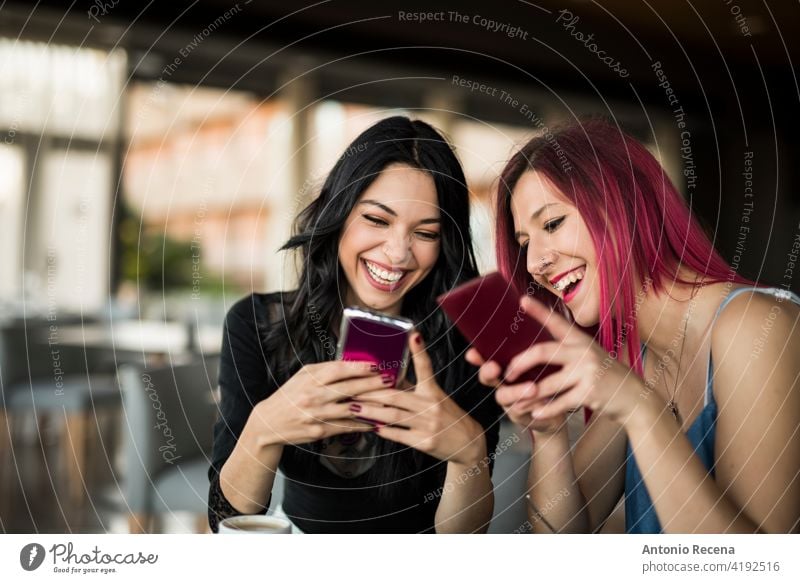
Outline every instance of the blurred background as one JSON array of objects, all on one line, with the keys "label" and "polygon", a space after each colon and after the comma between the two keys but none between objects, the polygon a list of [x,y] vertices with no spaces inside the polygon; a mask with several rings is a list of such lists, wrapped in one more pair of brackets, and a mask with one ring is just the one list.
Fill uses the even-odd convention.
[{"label": "blurred background", "polygon": [[[216,363],[224,314],[232,303],[249,292],[292,288],[294,264],[275,251],[288,236],[293,217],[312,199],[323,178],[354,136],[382,117],[404,113],[433,123],[451,139],[465,168],[473,204],[473,229],[482,270],[493,269],[491,194],[504,161],[526,139],[579,116],[605,115],[649,145],[734,268],[746,277],[799,291],[795,265],[800,245],[798,44],[800,9],[797,4],[731,0],[713,2],[589,0],[427,3],[415,1],[369,3],[335,0],[291,4],[260,0],[139,3],[120,0],[65,3],[43,0],[35,4],[7,1],[0,5],[0,409],[0,530],[7,532],[203,531],[206,458],[215,408]],[[525,532],[523,439],[498,455],[495,482],[499,495],[491,532]]]}]

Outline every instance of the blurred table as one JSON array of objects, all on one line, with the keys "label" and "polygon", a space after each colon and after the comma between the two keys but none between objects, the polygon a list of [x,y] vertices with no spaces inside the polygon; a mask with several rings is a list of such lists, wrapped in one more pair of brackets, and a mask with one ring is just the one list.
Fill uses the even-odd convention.
[{"label": "blurred table", "polygon": [[116,352],[149,355],[180,355],[194,353],[205,355],[219,355],[222,338],[222,327],[208,326],[198,328],[181,323],[143,320],[123,320],[113,322],[93,323],[82,325],[59,326],[55,332],[57,342],[66,345],[93,347],[105,347]]}]

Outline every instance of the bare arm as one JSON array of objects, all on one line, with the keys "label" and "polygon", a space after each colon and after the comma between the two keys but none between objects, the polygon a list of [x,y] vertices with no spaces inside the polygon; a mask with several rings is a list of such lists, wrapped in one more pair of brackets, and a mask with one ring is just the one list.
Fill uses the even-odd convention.
[{"label": "bare arm", "polygon": [[494,505],[493,488],[484,448],[479,462],[472,464],[466,464],[455,462],[448,462],[446,476],[442,491],[442,496],[435,517],[436,533],[485,533],[488,529],[492,516]]},{"label": "bare arm", "polygon": [[717,321],[712,338],[715,377],[714,389],[719,409],[716,439],[716,480],[708,474],[674,420],[660,411],[658,402],[644,408],[641,416],[631,419],[629,435],[648,489],[665,532],[740,532],[797,532],[800,519],[800,437],[797,414],[800,409],[798,308],[754,293],[742,296],[732,301]]},{"label": "bare arm", "polygon": [[485,362],[473,348],[467,354],[467,360],[480,367],[479,378],[484,385],[496,387],[496,399],[513,422],[532,433],[533,441],[532,456],[528,478],[530,501],[528,507],[529,521],[534,532],[570,532],[593,532],[605,521],[622,495],[624,483],[626,437],[621,425],[601,416],[596,416],[578,441],[574,452],[570,451],[565,415],[539,421],[531,418],[531,410],[536,402],[535,387],[528,383],[506,385],[501,382],[502,370],[496,362]]},{"label": "bare arm", "polygon": [[621,426],[601,417],[595,417],[579,440],[572,453],[565,423],[556,433],[533,432],[533,448],[528,483],[531,500],[528,510],[529,521],[536,533],[549,533],[551,527],[558,532],[594,532],[604,523],[621,497],[624,486],[625,455],[626,437]]},{"label": "bare arm", "polygon": [[579,486],[586,500],[591,533],[598,530],[605,522],[623,495],[625,478],[627,437],[622,426],[605,417],[596,416],[578,442],[573,453],[574,463],[578,477]]},{"label": "bare arm", "polygon": [[553,433],[532,432],[533,441],[531,461],[528,478],[529,495],[528,518],[534,533],[569,532],[589,532],[589,523],[584,498],[578,484],[569,445],[569,439],[565,423]]},{"label": "bare arm", "polygon": [[271,443],[259,432],[258,423],[248,421],[232,453],[220,471],[220,487],[225,497],[232,506],[243,514],[256,513],[268,505],[276,472],[283,450],[283,444]]}]

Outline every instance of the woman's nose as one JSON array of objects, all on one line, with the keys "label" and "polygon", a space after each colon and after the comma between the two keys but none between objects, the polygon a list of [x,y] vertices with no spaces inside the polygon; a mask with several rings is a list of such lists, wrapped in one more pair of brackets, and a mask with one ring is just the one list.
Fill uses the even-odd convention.
[{"label": "woman's nose", "polygon": [[410,254],[410,238],[400,234],[391,234],[384,244],[382,249],[389,262],[393,265],[401,265],[406,262]]},{"label": "woman's nose", "polygon": [[535,248],[532,246],[528,246],[527,267],[528,272],[532,275],[544,275],[557,260],[557,254],[554,250],[547,249],[542,252],[541,248]]}]

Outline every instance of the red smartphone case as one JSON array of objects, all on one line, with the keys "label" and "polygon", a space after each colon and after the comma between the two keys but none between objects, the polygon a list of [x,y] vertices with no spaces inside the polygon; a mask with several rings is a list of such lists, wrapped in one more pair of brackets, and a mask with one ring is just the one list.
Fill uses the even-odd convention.
[{"label": "red smartphone case", "polygon": [[[497,362],[505,369],[514,357],[536,343],[553,339],[550,333],[538,322],[527,315],[519,304],[520,299],[513,285],[507,282],[500,273],[496,272],[470,281],[438,297],[437,302],[460,331],[480,353],[486,361],[492,360]],[[536,381],[560,369],[558,365],[545,365],[535,367],[524,373],[515,382],[526,380]]]}]

